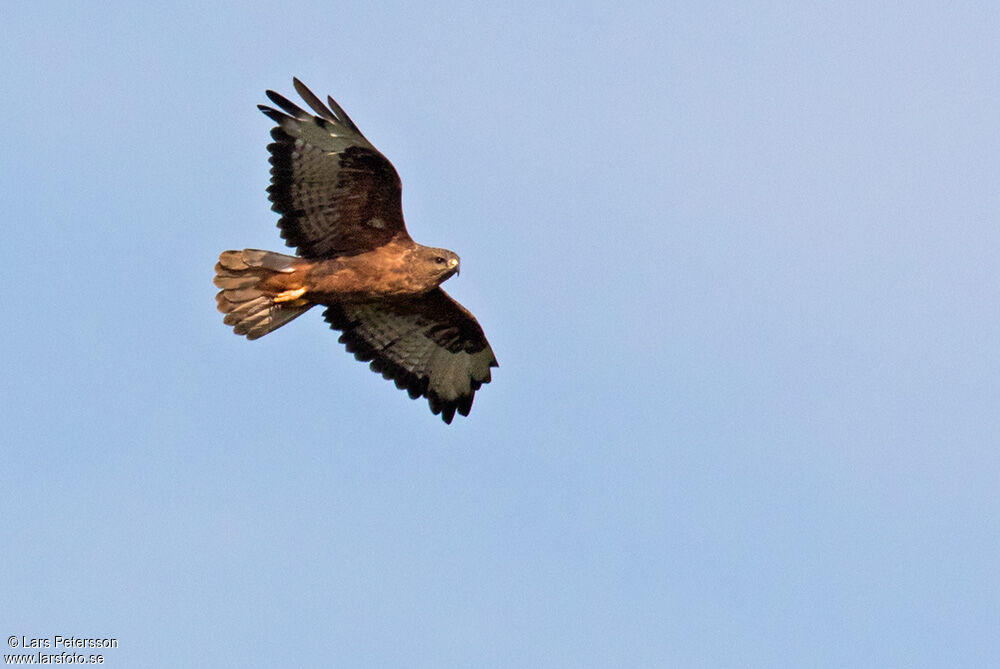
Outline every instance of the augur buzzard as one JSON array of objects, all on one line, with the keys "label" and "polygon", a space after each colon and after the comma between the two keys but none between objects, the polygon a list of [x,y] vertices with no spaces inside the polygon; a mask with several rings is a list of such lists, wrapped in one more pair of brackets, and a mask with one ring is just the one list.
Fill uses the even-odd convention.
[{"label": "augur buzzard", "polygon": [[324,317],[331,327],[342,332],[339,339],[352,354],[414,397],[426,396],[432,412],[450,424],[456,412],[468,416],[477,389],[491,380],[491,368],[499,365],[475,317],[443,291],[439,284],[460,271],[460,258],[452,251],[415,244],[405,229],[401,204],[401,182],[394,167],[364,136],[331,96],[327,106],[296,78],[293,87],[316,115],[310,114],[276,92],[265,92],[277,109],[260,104],[258,108],[278,124],[271,130],[271,184],[268,189],[273,210],[281,215],[278,225],[287,245],[295,248],[298,257],[254,249],[224,251],[215,267],[218,309],[237,334],[254,340],[278,328],[317,305],[325,305]]}]

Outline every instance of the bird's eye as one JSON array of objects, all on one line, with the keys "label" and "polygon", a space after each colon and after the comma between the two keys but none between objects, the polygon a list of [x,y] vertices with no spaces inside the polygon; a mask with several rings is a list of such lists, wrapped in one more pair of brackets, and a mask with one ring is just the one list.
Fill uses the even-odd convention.
[{"label": "bird's eye", "polygon": [[435,263],[441,265],[445,264],[445,258],[444,258],[440,256],[436,256],[434,260]]}]

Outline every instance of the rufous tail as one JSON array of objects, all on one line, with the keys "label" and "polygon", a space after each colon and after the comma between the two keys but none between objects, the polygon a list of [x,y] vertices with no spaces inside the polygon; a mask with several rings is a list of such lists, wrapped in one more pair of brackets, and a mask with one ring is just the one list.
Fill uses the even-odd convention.
[{"label": "rufous tail", "polygon": [[282,294],[276,295],[262,287],[261,283],[275,274],[292,272],[294,257],[269,251],[245,249],[223,251],[215,268],[214,284],[221,289],[216,296],[218,310],[224,314],[224,323],[233,327],[234,333],[254,340],[284,325],[307,311],[314,303],[295,295]]}]

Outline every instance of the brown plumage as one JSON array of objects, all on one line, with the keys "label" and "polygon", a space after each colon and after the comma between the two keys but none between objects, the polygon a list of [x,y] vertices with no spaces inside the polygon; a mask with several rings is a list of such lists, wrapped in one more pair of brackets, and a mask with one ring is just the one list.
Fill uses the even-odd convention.
[{"label": "brown plumage", "polygon": [[450,424],[456,412],[468,416],[476,390],[491,379],[491,368],[499,365],[475,317],[441,290],[440,284],[460,270],[459,256],[448,250],[423,246],[410,239],[403,222],[400,180],[393,166],[365,137],[331,97],[325,105],[296,78],[294,88],[316,115],[311,114],[271,90],[266,95],[281,110],[262,105],[258,108],[277,123],[269,146],[272,178],[268,189],[273,209],[281,215],[278,225],[287,245],[295,247],[299,257],[252,249],[224,251],[216,267],[217,302],[226,324],[252,341],[278,328],[318,304],[327,306],[324,316],[351,353],[415,398],[426,396],[432,411]]}]

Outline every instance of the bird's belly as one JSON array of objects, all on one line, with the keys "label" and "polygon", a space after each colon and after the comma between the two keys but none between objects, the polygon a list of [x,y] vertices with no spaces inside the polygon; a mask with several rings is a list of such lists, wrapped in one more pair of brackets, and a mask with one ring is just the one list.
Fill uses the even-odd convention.
[{"label": "bird's belly", "polygon": [[316,302],[332,302],[365,301],[423,294],[434,286],[426,286],[402,271],[392,268],[374,271],[366,267],[356,267],[346,264],[339,260],[318,262],[307,274],[306,283],[307,295]]}]

